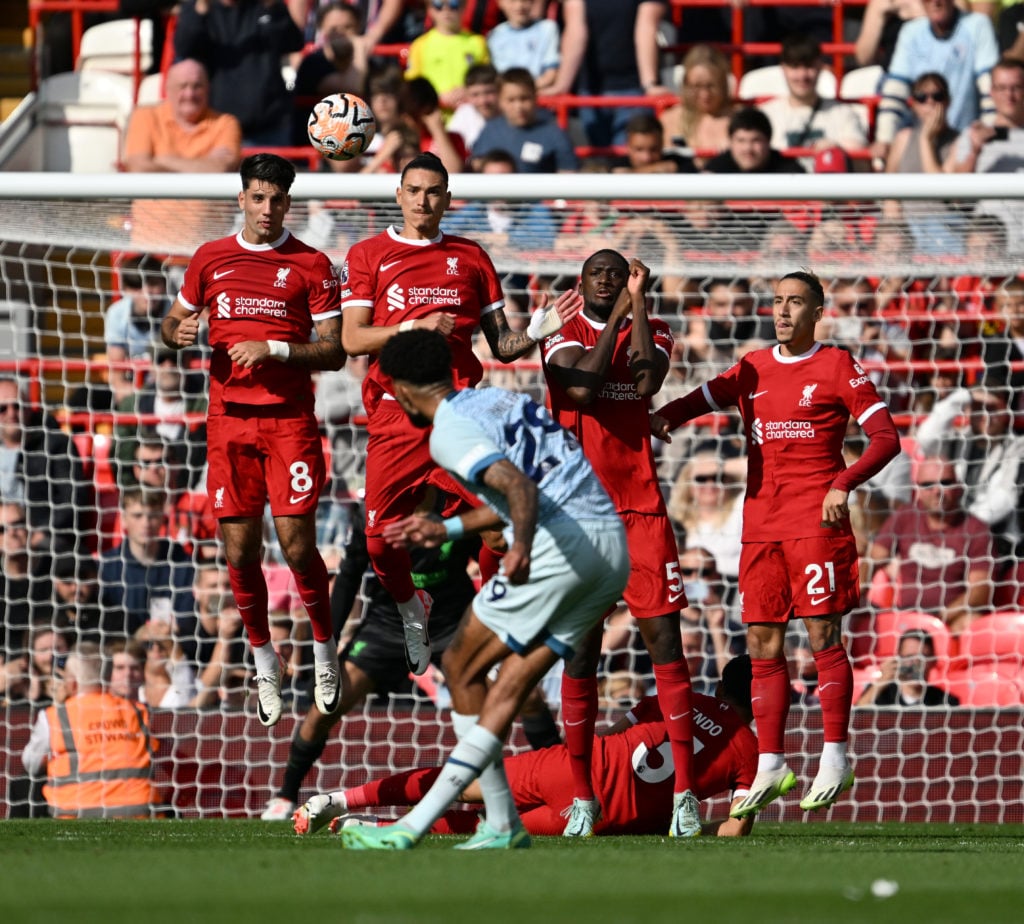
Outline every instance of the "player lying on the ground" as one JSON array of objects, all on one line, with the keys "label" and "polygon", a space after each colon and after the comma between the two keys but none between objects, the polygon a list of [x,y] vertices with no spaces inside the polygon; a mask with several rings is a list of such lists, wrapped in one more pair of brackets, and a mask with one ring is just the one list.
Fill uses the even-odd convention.
[{"label": "player lying on the ground", "polygon": [[[604,813],[594,832],[598,834],[664,834],[664,817],[672,807],[674,775],[671,749],[656,697],[646,697],[594,742],[594,781]],[[731,789],[733,807],[742,800],[754,779],[757,767],[757,740],[749,727],[751,667],[748,655],[734,658],[725,668],[716,698],[694,693],[694,784],[700,800]],[[512,795],[527,831],[536,835],[562,835],[567,808],[572,804],[573,781],[567,748],[560,745],[511,757],[504,762]],[[347,790],[316,795],[295,813],[295,833],[312,834],[331,822],[333,831],[344,823],[346,813],[382,805],[411,805],[417,803],[444,769],[439,767],[406,771]],[[432,834],[472,833],[478,820],[476,812],[448,811],[431,828]],[[752,817],[706,822],[703,832],[726,836],[749,835],[754,822]],[[479,803],[483,798],[475,781],[460,794],[460,802]]]}]

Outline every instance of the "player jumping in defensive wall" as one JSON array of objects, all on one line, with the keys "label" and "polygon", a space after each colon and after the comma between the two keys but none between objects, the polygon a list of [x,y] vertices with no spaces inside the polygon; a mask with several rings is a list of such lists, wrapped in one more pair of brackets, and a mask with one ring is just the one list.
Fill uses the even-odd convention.
[{"label": "player jumping in defensive wall", "polygon": [[268,590],[262,567],[263,514],[268,500],[284,559],[291,570],[313,631],[314,699],[322,713],[335,713],[341,700],[341,678],[330,610],[328,570],[316,546],[316,511],[326,474],[310,371],[340,368],[346,359],[341,344],[339,281],[328,257],[293,237],[284,227],[295,170],[289,162],[274,154],[255,154],[241,164],[242,189],[237,200],[245,221],[239,233],[201,246],[188,264],[181,291],[162,324],[162,340],[176,351],[196,343],[201,312],[209,307],[209,340],[211,346],[207,491],[223,534],[231,586],[253,650],[258,693],[257,716],[263,725],[273,726],[282,715],[281,664],[269,637]]},{"label": "player jumping in defensive wall", "polygon": [[[752,700],[759,742],[758,774],[748,796],[731,813],[734,818],[755,813],[797,784],[785,760],[783,741],[791,694],[784,644],[787,623],[794,615],[805,621],[816,666],[824,729],[824,745],[816,777],[799,805],[807,811],[829,807],[853,784],[854,772],[846,750],[853,691],[852,667],[841,637],[842,616],[860,601],[858,558],[849,516],[848,494],[881,469],[900,452],[899,436],[891,416],[865,371],[846,350],[815,342],[815,326],[823,312],[824,292],[816,275],[803,271],[786,274],[777,285],[772,304],[777,346],[749,352],[735,366],[651,416],[653,434],[667,440],[669,432],[688,420],[731,406],[738,407],[746,430],[748,465],[739,578],[742,614],[753,671]],[[841,453],[851,414],[869,438],[868,450],[848,469]]]}]

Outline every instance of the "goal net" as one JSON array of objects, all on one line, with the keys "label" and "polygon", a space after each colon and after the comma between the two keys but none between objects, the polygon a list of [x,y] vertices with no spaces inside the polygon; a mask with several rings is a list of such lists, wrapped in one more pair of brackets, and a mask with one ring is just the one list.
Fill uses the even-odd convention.
[{"label": "goal net", "polygon": [[[312,657],[309,629],[268,524],[265,559],[276,637],[290,655],[290,708],[277,728],[264,730],[254,717],[251,661],[229,616],[221,551],[204,486],[204,352],[170,361],[146,345],[157,335],[147,320],[128,318],[125,296],[160,318],[197,244],[238,230],[237,178],[0,174],[0,314],[0,388],[12,388],[0,464],[4,562],[0,764],[9,816],[46,812],[20,761],[36,712],[48,699],[53,661],[84,628],[72,618],[108,596],[101,563],[123,538],[119,497],[135,482],[158,476],[169,490],[163,532],[186,550],[173,586],[152,587],[142,630],[145,692],[161,742],[157,775],[176,813],[186,816],[257,816],[280,782],[293,729],[308,703]],[[993,380],[992,343],[1016,343],[996,370],[1008,385],[1020,383],[1024,317],[1024,184],[1017,177],[821,176],[452,176],[453,204],[443,227],[484,243],[502,277],[511,323],[521,326],[540,295],[575,286],[584,258],[604,247],[641,259],[653,269],[648,311],[667,321],[677,339],[670,373],[655,408],[721,373],[747,350],[772,343],[771,304],[774,281],[789,271],[809,267],[821,277],[829,297],[818,338],[850,348],[888,403],[904,437],[904,456],[855,496],[855,528],[866,551],[892,511],[914,502],[913,464],[971,426],[964,395]],[[960,590],[954,567],[911,608],[884,568],[865,582],[864,604],[846,618],[844,639],[855,661],[856,697],[892,676],[900,637],[909,630],[928,633],[936,658],[901,662],[910,681],[919,676],[959,700],[960,706],[861,706],[854,712],[852,742],[858,773],[856,797],[839,804],[830,817],[860,820],[1021,821],[1024,604],[1015,546],[1020,540],[1020,500],[1013,495],[1010,517],[988,522],[998,540],[987,555],[989,594],[968,628],[952,633],[937,614]],[[662,489],[680,539],[681,571],[692,606],[684,613],[684,643],[696,689],[712,693],[724,660],[745,648],[735,597],[745,453],[739,418],[723,413],[693,422],[656,447]],[[451,743],[442,677],[369,699],[342,721],[302,793],[355,784],[385,772],[438,763]],[[358,388],[366,360],[351,359],[343,372],[318,382],[318,406],[332,477],[322,500],[317,533],[332,570],[344,560],[363,485],[365,434]],[[341,265],[350,245],[400,220],[392,177],[299,175],[287,226]],[[601,704],[610,720],[653,685],[652,669],[631,616],[623,609],[609,616],[600,674]],[[794,690],[787,744],[791,765],[803,780],[812,777],[822,740],[814,664],[798,624],[786,642]],[[506,367],[490,361],[480,340],[488,383],[545,396],[537,354]],[[110,672],[120,633],[102,602],[88,634],[105,646]],[[802,819],[793,799],[764,811],[767,818]],[[39,467],[20,475],[13,459],[30,445]],[[552,675],[542,689],[557,719],[559,681]],[[210,660],[219,633],[228,636],[223,663]],[[864,447],[854,425],[847,441],[851,461]],[[509,748],[530,746],[518,722]],[[361,590],[345,629],[359,624]],[[152,625],[169,618],[176,630],[163,636]],[[936,433],[935,416],[961,400]],[[720,816],[725,796],[705,807]]]}]

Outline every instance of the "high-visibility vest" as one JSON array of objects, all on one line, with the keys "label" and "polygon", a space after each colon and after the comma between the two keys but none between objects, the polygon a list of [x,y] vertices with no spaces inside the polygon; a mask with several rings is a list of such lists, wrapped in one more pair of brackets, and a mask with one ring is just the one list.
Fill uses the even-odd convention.
[{"label": "high-visibility vest", "polygon": [[46,712],[50,733],[50,752],[47,765],[48,777],[43,793],[55,816],[65,818],[149,817],[159,795],[151,780],[152,757],[157,745],[150,737],[148,712],[145,706],[105,692],[94,692],[74,696],[62,704],[48,707]]}]

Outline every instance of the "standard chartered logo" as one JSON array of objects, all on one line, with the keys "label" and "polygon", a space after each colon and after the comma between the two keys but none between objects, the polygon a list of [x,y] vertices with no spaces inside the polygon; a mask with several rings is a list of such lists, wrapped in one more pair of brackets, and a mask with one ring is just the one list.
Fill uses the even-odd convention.
[{"label": "standard chartered logo", "polygon": [[387,303],[389,311],[403,310],[405,307],[405,298],[403,288],[394,282],[387,290]]},{"label": "standard chartered logo", "polygon": [[764,432],[762,419],[758,417],[759,418],[755,418],[751,426],[751,438],[756,445],[763,445],[764,441]]},{"label": "standard chartered logo", "polygon": [[231,318],[231,302],[230,298],[227,294],[222,292],[217,297],[216,301],[218,317],[225,318]]}]

